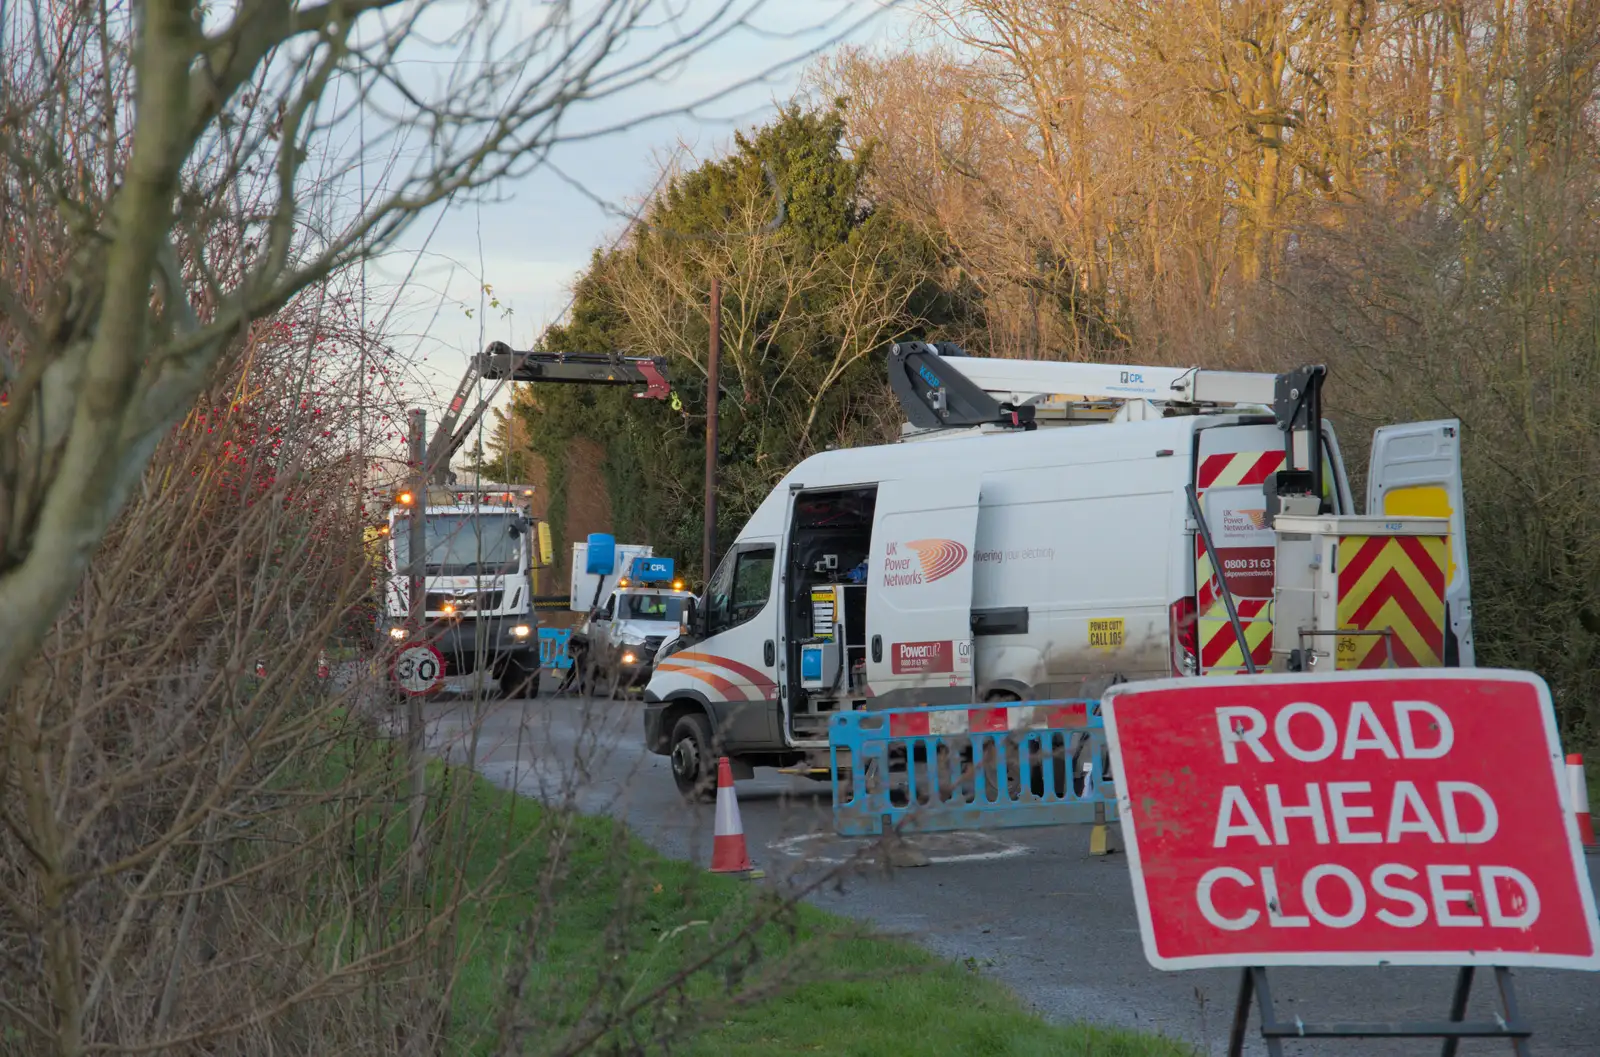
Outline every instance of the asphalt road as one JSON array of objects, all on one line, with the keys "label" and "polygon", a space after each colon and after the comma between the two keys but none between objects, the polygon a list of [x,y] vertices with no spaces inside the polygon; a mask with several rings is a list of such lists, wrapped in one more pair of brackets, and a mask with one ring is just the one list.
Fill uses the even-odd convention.
[{"label": "asphalt road", "polygon": [[[823,886],[810,897],[820,907],[866,921],[1005,982],[1042,1015],[1059,1023],[1083,1020],[1150,1031],[1189,1041],[1203,1054],[1223,1054],[1237,989],[1236,971],[1157,972],[1143,958],[1125,859],[1090,857],[1088,826],[1066,826],[917,837],[929,865],[909,868],[853,864],[843,883]],[[468,701],[444,699],[429,703],[430,745],[441,754],[464,761],[476,735],[477,770],[504,788],[623,819],[643,839],[667,855],[706,864],[711,851],[712,806],[688,806],[676,795],[666,759],[643,751],[641,707],[635,703],[542,699],[485,705],[478,716]],[[738,783],[738,798],[750,852],[770,884],[804,883],[870,849],[868,843],[832,836],[828,784],[760,769],[755,780]],[[1454,970],[1364,969],[1272,970],[1271,980],[1281,1020],[1443,1019],[1449,1009]],[[1600,1053],[1600,974],[1527,970],[1515,973],[1516,1000],[1535,1029],[1531,1052],[1539,1057],[1594,1057]],[[1286,1044],[1285,1053],[1363,1055],[1437,1054],[1438,1041],[1391,1043],[1354,1041]],[[1483,970],[1474,989],[1468,1019],[1491,1019],[1498,1009],[1492,975]],[[1507,1043],[1467,1039],[1460,1054],[1507,1053]],[[1258,1037],[1246,1052],[1265,1054]],[[1592,881],[1600,859],[1588,858]]]}]

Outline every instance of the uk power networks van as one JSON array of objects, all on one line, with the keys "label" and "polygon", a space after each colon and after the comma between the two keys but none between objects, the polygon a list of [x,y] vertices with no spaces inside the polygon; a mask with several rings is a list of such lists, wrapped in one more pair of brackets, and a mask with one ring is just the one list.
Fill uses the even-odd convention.
[{"label": "uk power networks van", "polygon": [[[716,753],[732,756],[738,778],[757,766],[826,768],[828,717],[839,710],[1096,696],[1111,681],[1241,672],[1245,659],[1220,590],[1222,569],[1253,661],[1263,671],[1272,657],[1271,623],[1274,547],[1269,511],[1286,509],[1295,495],[1325,513],[1356,514],[1334,430],[1320,414],[1321,367],[1281,375],[979,359],[951,347],[906,343],[890,352],[891,377],[909,416],[900,443],[820,453],[795,466],[756,510],[708,582],[687,632],[664,646],[645,692],[645,744],[670,758],[675,782],[686,795],[706,795],[714,781]],[[1444,641],[1412,642],[1411,665],[1473,664],[1457,422],[1443,421],[1384,427],[1374,437],[1367,512],[1449,517],[1451,553]]]}]

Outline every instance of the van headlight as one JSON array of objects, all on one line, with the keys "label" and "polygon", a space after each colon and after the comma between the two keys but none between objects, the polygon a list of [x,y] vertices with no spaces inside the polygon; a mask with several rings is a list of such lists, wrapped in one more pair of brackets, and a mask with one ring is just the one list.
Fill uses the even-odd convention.
[{"label": "van headlight", "polygon": [[520,639],[524,639],[530,636],[532,630],[529,625],[520,624],[513,626],[510,630],[510,634],[514,637]]},{"label": "van headlight", "polygon": [[623,653],[621,659],[623,664],[635,664],[637,660],[636,654],[630,650]]},{"label": "van headlight", "polygon": [[401,640],[405,639],[407,634],[406,629],[399,627],[391,627],[389,630],[389,636],[395,640]]}]

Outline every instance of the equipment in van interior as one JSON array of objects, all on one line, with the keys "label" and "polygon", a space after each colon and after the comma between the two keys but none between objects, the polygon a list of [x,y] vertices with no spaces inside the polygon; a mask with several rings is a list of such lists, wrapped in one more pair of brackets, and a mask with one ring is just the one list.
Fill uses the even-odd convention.
[{"label": "equipment in van interior", "polygon": [[864,581],[876,495],[874,490],[845,490],[818,495],[797,496],[790,530],[789,567],[792,604],[787,625],[793,630],[798,664],[801,709],[795,713],[795,731],[825,738],[828,715],[838,710],[859,707],[866,696],[866,585]]}]

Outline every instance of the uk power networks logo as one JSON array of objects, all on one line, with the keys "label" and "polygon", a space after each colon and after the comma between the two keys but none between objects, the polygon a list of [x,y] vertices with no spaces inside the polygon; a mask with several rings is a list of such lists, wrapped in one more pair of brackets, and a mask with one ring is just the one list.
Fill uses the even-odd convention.
[{"label": "uk power networks logo", "polygon": [[1263,530],[1267,528],[1267,514],[1265,509],[1244,509],[1237,511],[1249,524],[1255,530]]},{"label": "uk power networks logo", "polygon": [[887,543],[883,569],[883,587],[897,587],[936,581],[954,572],[964,564],[968,556],[968,548],[958,541],[946,539],[923,539],[908,542],[904,545],[915,554],[915,564],[912,556],[901,554],[897,542]]},{"label": "uk power networks logo", "polygon": [[925,582],[936,581],[958,570],[967,561],[968,549],[963,543],[947,539],[925,539],[907,542],[907,546],[917,553]]}]

